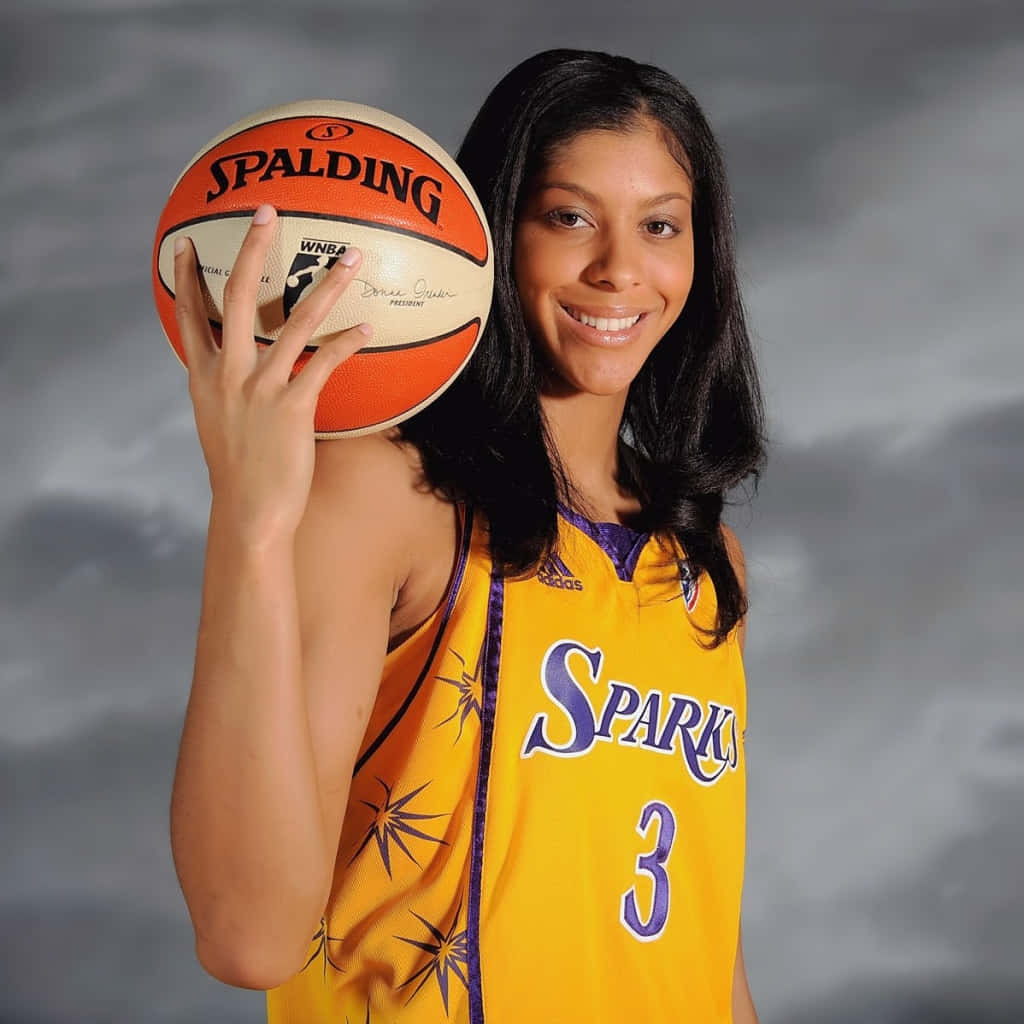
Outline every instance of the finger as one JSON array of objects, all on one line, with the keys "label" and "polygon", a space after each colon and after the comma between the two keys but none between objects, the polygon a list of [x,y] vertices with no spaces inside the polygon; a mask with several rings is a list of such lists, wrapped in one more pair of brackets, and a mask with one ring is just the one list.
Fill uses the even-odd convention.
[{"label": "finger", "polygon": [[255,212],[225,285],[223,296],[223,335],[222,354],[228,366],[241,367],[250,366],[255,358],[256,345],[253,335],[257,297],[267,253],[273,240],[276,228],[276,211],[268,204],[262,204]]},{"label": "finger", "polygon": [[349,248],[314,287],[301,300],[290,313],[287,321],[266,360],[266,371],[277,378],[282,384],[287,382],[294,365],[311,338],[354,277],[361,265],[362,255],[359,249]]},{"label": "finger", "polygon": [[335,369],[366,345],[372,336],[373,330],[370,324],[363,323],[341,332],[320,346],[318,350],[303,367],[289,384],[288,389],[297,401],[315,406],[318,397],[328,379]]},{"label": "finger", "polygon": [[191,238],[183,237],[175,242],[174,269],[175,316],[187,366],[191,372],[217,350],[210,326],[205,302],[198,278],[195,251]]}]

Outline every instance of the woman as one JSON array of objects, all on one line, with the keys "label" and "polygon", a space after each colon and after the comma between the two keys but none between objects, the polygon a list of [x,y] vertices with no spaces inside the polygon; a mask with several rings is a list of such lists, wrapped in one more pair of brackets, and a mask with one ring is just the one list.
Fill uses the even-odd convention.
[{"label": "woman", "polygon": [[490,218],[495,246],[495,301],[487,331],[467,370],[437,403],[389,434],[313,445],[312,408],[330,371],[367,341],[368,324],[330,341],[290,383],[292,361],[359,267],[339,262],[297,310],[272,350],[259,356],[250,333],[258,278],[274,229],[274,211],[258,210],[230,277],[221,349],[206,327],[191,245],[176,258],[176,290],[198,428],[213,492],[196,663],[172,800],[172,845],[204,968],[229,984],[268,989],[269,1021],[756,1021],[744,971],[739,931],[744,835],[746,702],[740,648],[746,606],[739,546],[720,520],[724,492],[758,468],[762,455],[760,397],[736,283],[727,188],[718,148],[693,97],[666,72],[607,54],[552,50],[525,61],[498,84],[477,116],[458,155]]}]

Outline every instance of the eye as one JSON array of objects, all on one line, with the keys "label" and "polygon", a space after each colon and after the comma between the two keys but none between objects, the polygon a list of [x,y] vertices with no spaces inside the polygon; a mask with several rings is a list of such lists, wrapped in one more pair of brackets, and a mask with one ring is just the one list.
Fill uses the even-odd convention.
[{"label": "eye", "polygon": [[545,215],[550,222],[558,226],[573,229],[583,226],[586,222],[580,214],[571,210],[561,209],[557,209],[549,212]]},{"label": "eye", "polygon": [[667,238],[672,237],[678,234],[679,230],[677,226],[671,222],[666,220],[654,220],[646,223],[645,227],[647,228],[648,232],[656,237]]}]

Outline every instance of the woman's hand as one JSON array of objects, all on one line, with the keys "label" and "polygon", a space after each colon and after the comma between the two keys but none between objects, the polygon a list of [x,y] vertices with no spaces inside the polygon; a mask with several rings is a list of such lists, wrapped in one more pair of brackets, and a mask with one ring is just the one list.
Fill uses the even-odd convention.
[{"label": "woman's hand", "polygon": [[200,441],[208,468],[214,504],[246,541],[261,542],[294,532],[303,516],[311,486],[315,455],[314,414],[320,391],[334,369],[367,343],[372,329],[364,323],[331,337],[293,379],[293,366],[316,329],[356,273],[362,254],[350,248],[291,313],[277,341],[269,347],[256,345],[253,334],[258,286],[276,226],[276,212],[266,204],[256,211],[225,287],[222,344],[218,347],[209,323],[198,276],[195,250],[189,239],[175,257],[176,317],[187,362],[189,386]]}]

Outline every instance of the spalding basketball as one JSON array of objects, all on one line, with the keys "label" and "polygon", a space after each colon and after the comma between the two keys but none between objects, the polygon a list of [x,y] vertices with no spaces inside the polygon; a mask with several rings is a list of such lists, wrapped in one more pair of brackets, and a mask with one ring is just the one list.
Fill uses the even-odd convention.
[{"label": "spalding basketball", "polygon": [[293,307],[349,246],[359,247],[364,257],[358,273],[295,365],[298,373],[323,339],[365,321],[374,326],[371,342],[335,370],[320,393],[313,426],[317,437],[336,437],[380,431],[411,416],[442,394],[468,361],[487,322],[493,283],[492,243],[483,210],[468,180],[449,154],[417,128],[379,109],[347,102],[314,99],[269,109],[237,122],[202,148],[177,179],[158,223],[153,254],[153,287],[162,327],[182,364],[186,359],[174,316],[173,250],[177,237],[191,236],[197,252],[211,325],[217,334],[222,322],[224,286],[255,209],[266,202],[278,210],[278,225],[261,284],[255,330],[257,344],[273,345]]}]

